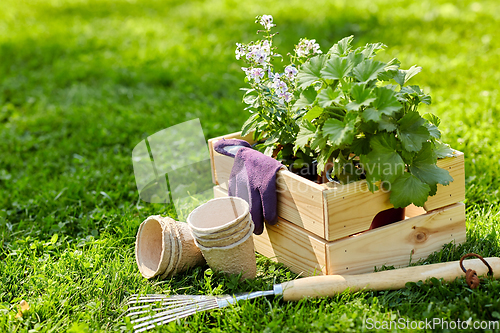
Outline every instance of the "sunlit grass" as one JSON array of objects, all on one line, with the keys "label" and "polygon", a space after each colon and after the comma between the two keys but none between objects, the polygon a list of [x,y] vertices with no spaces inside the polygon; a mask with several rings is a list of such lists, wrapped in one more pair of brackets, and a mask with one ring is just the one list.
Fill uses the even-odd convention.
[{"label": "sunlit grass", "polygon": [[[156,1],[80,0],[23,1],[7,0],[0,5],[0,331],[118,331],[127,329],[127,323],[118,317],[124,309],[122,300],[131,293],[162,292],[197,294],[218,294],[270,288],[273,283],[295,278],[288,270],[259,256],[259,278],[238,285],[236,278],[213,274],[208,267],[198,268],[164,282],[143,280],[136,267],[133,248],[137,226],[151,214],[175,214],[173,207],[139,202],[131,162],[132,148],[146,137],[169,126],[199,117],[207,138],[239,130],[246,116],[241,100],[244,75],[234,57],[235,42],[247,42],[255,38],[254,17],[259,14],[273,14],[279,33],[275,40],[280,52],[286,56],[301,37],[315,38],[325,51],[340,38],[354,33],[356,46],[381,41],[390,47],[380,57],[399,57],[405,69],[417,63],[424,70],[412,80],[433,96],[433,104],[420,111],[436,113],[442,120],[441,129],[446,142],[465,153],[466,172],[468,242],[457,247],[449,246],[421,262],[429,263],[459,259],[461,255],[471,251],[487,256],[499,256],[500,188],[499,100],[500,64],[499,5],[497,1],[301,1],[274,2],[226,1]],[[436,317],[451,320],[500,320],[499,282],[487,280],[478,291],[470,292],[463,279],[451,284],[432,286],[416,284],[400,291],[345,294],[333,298],[289,303],[276,299],[250,301],[231,308],[195,316],[159,329],[163,331],[270,331],[361,331],[366,318],[381,320],[400,318],[415,320]],[[14,318],[21,298],[27,300],[32,308],[19,319]]]}]

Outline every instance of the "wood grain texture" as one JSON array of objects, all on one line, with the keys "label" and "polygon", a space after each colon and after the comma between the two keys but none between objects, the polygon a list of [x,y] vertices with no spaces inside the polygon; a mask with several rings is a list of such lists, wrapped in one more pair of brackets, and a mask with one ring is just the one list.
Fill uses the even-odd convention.
[{"label": "wood grain texture", "polygon": [[456,157],[442,159],[438,160],[437,165],[441,168],[447,170],[454,179],[449,185],[445,186],[438,184],[438,187],[436,195],[428,198],[427,202],[425,203],[424,208],[429,211],[465,200],[465,179],[464,158],[464,154],[458,151],[454,151]]},{"label": "wood grain texture", "polygon": [[[382,191],[378,191],[371,193],[368,189],[366,180],[356,182],[344,185],[329,183],[324,186],[329,189],[324,192],[327,211],[325,214],[325,238],[329,241],[340,239],[353,234],[368,230],[373,219],[379,212],[393,207],[389,200],[390,192]],[[438,185],[438,189],[436,195],[428,198],[428,200],[424,206],[425,211],[429,211],[450,205],[465,200],[465,187],[464,154],[455,150],[456,156],[439,160],[437,164],[442,168],[449,171],[454,180],[450,185],[446,186]]]},{"label": "wood grain texture", "polygon": [[427,257],[432,252],[440,250],[443,245],[453,240],[458,244],[466,241],[465,212],[465,204],[457,203],[428,213],[401,221],[340,240],[328,243],[327,250],[328,274],[354,274],[372,272],[374,268],[385,265],[400,266],[408,265],[412,261]]},{"label": "wood grain texture", "polygon": [[[254,236],[254,242],[256,251],[276,261],[283,263],[294,272],[306,275],[321,274],[355,274],[373,272],[374,267],[386,266],[406,266],[411,262],[426,257],[433,252],[440,250],[442,246],[453,240],[458,244],[466,241],[465,216],[465,205],[461,203],[452,205],[426,213],[422,208],[409,209],[409,214],[414,216],[399,222],[338,240],[329,242],[293,224],[281,219],[277,225],[273,226],[266,225],[263,235]],[[214,197],[227,196],[227,191],[218,186],[214,186]]]},{"label": "wood grain texture", "polygon": [[325,239],[324,207],[323,192],[322,187],[317,184],[287,170],[280,170],[276,178],[278,197],[278,203],[277,210],[280,217],[290,222]]},{"label": "wood grain texture", "polygon": [[373,193],[369,191],[366,181],[364,180],[344,185],[336,185],[323,192],[325,202],[327,207],[327,211],[325,221],[325,239],[329,241],[337,240],[356,233],[364,231],[369,229],[373,219],[379,212],[393,207],[389,200],[389,193],[381,191]]},{"label": "wood grain texture", "polygon": [[264,232],[260,235],[254,235],[254,244],[257,252],[275,261],[282,263],[288,267],[292,272],[306,276],[321,275],[327,274],[326,250],[324,241],[311,234],[307,233],[296,226],[286,221],[280,219],[276,225],[265,224]]}]

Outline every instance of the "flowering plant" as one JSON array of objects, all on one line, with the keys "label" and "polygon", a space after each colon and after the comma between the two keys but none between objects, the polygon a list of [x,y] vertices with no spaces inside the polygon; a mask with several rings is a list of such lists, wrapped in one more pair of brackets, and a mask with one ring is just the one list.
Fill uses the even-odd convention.
[{"label": "flowering plant", "polygon": [[271,15],[258,16],[256,21],[262,25],[264,30],[257,31],[264,34],[261,40],[244,44],[236,43],[236,60],[244,59],[248,67],[241,67],[246,75],[245,80],[252,88],[242,88],[245,92],[243,101],[248,105],[246,109],[251,111],[251,116],[244,124],[242,130],[243,136],[253,131],[255,141],[266,140],[255,147],[269,156],[273,155],[287,165],[294,163],[312,162],[309,154],[301,152],[292,152],[299,130],[299,120],[302,114],[293,107],[299,93],[297,89],[297,76],[299,66],[313,56],[322,53],[317,43],[313,40],[301,39],[295,50],[294,54],[290,56],[290,64],[285,67],[282,73],[276,72],[272,62],[274,58],[283,58],[281,54],[276,53],[273,44],[273,38],[276,34],[270,32],[275,25]]},{"label": "flowering plant", "polygon": [[271,15],[257,16],[257,22],[264,26],[264,38],[260,41],[237,45],[236,58],[245,60],[248,66],[242,68],[251,87],[245,90],[244,101],[252,114],[242,127],[243,136],[254,130],[254,139],[261,142],[256,148],[283,161],[287,165],[298,165],[316,160],[318,171],[323,172],[328,164],[330,178],[345,183],[365,178],[371,192],[379,189],[391,191],[390,200],[395,207],[404,207],[412,203],[418,206],[423,206],[428,197],[436,193],[438,184],[446,185],[453,180],[449,173],[436,165],[437,159],[453,155],[452,149],[440,141],[439,119],[432,114],[420,115],[417,108],[421,103],[430,104],[432,99],[416,85],[406,85],[409,80],[421,71],[420,67],[413,66],[407,70],[401,70],[399,61],[395,58],[386,63],[374,59],[378,52],[386,47],[381,43],[368,44],[355,50],[352,46],[353,36],[347,37],[334,44],[327,53],[323,54],[315,40],[301,39],[290,56],[290,64],[285,67],[283,73],[275,73],[272,59],[281,56],[275,52],[271,30],[275,26]]}]

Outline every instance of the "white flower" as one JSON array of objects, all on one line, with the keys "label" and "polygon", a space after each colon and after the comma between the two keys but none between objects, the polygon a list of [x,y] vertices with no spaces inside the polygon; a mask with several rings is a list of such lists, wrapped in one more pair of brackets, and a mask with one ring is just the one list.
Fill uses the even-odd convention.
[{"label": "white flower", "polygon": [[273,17],[270,15],[263,15],[261,18],[259,23],[267,30],[269,30],[276,25],[272,23],[273,21]]},{"label": "white flower", "polygon": [[261,68],[248,68],[242,67],[241,69],[244,71],[248,80],[253,80],[256,82],[254,83],[259,83],[264,76],[265,74],[264,70]]},{"label": "white flower", "polygon": [[300,40],[299,44],[296,46],[295,51],[298,57],[304,57],[310,55],[318,54],[322,54],[322,52],[319,45],[316,41],[315,39],[309,40],[304,38]]},{"label": "white flower", "polygon": [[272,88],[274,88],[278,94],[288,91],[288,87],[285,82],[280,80],[279,77],[275,77],[272,84]]},{"label": "white flower", "polygon": [[246,55],[246,50],[245,45],[238,43],[236,43],[237,48],[236,48],[235,52],[236,56],[237,61],[238,60],[242,57]]},{"label": "white flower", "polygon": [[253,68],[251,74],[251,75],[257,84],[258,82],[259,84],[260,80],[264,77],[264,70],[261,68]]},{"label": "white flower", "polygon": [[283,97],[287,103],[290,102],[293,96],[290,92],[286,92],[282,95],[284,95]]},{"label": "white flower", "polygon": [[268,78],[272,80],[275,76],[276,75],[278,75],[279,78],[279,74],[274,74],[272,70],[272,67],[268,67],[267,72],[268,72],[267,75],[268,73]]},{"label": "white flower", "polygon": [[265,41],[261,44],[256,44],[248,46],[246,56],[246,58],[249,62],[264,66],[265,67],[267,66],[270,60],[271,51],[270,48],[269,42]]},{"label": "white flower", "polygon": [[296,68],[294,66],[290,65],[289,65],[285,68],[284,72],[286,76],[290,79],[292,79],[296,76],[298,72]]},{"label": "white flower", "polygon": [[289,103],[291,100],[293,96],[290,92],[284,91],[279,93],[278,94],[279,99],[278,102],[283,105],[285,101],[286,102]]}]

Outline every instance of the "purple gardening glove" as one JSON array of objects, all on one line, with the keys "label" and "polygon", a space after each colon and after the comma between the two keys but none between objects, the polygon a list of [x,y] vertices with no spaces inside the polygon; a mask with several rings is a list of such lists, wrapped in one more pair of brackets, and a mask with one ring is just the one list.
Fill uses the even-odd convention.
[{"label": "purple gardening glove", "polygon": [[[234,164],[230,174],[228,195],[232,196],[236,196],[245,200],[249,203],[251,216],[255,226],[254,232],[257,236],[263,232],[264,220],[271,224],[275,224],[278,218],[277,211],[276,178],[276,172],[284,166],[280,162],[253,149],[250,146],[246,141],[242,140],[230,139],[232,140],[220,140],[214,145],[214,149],[218,152],[225,155],[235,157]],[[238,147],[235,155],[230,146]]]}]

